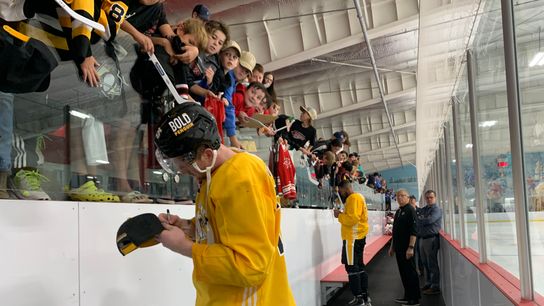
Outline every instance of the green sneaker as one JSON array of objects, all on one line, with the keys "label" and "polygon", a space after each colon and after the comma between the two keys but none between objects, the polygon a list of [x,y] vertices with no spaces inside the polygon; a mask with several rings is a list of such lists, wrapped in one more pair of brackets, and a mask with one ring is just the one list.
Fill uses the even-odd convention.
[{"label": "green sneaker", "polygon": [[49,181],[49,179],[35,170],[26,170],[22,169],[17,172],[14,178],[13,182],[14,186],[13,186],[12,190],[16,196],[20,199],[31,200],[50,200],[50,196],[41,189],[41,183]]}]

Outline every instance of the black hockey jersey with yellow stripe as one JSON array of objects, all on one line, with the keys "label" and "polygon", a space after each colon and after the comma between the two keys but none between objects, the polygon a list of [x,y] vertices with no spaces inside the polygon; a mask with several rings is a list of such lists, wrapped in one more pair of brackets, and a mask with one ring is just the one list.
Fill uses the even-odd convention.
[{"label": "black hockey jersey with yellow stripe", "polygon": [[41,27],[36,27],[31,24],[26,23],[22,23],[17,30],[31,37],[38,39],[62,52],[69,51],[70,57],[78,64],[82,62],[87,57],[92,56],[90,45],[97,42],[101,39],[109,41],[114,39],[125,17],[128,7],[125,0],[64,0],[74,11],[84,17],[102,24],[106,30],[103,32],[94,29],[78,20],[73,19],[68,13],[61,8],[52,0],[27,0],[25,7],[25,15],[31,18],[35,14],[40,14],[51,17],[57,20],[62,32],[56,25],[44,25]]}]

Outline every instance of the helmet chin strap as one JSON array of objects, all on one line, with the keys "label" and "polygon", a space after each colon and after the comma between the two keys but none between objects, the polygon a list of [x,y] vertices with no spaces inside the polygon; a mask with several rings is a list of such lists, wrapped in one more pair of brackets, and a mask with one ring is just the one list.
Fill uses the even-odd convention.
[{"label": "helmet chin strap", "polygon": [[192,166],[200,173],[206,173],[206,180],[207,184],[206,195],[206,199],[208,194],[211,181],[211,171],[214,166],[216,162],[217,154],[218,154],[217,150],[213,150],[213,157],[211,165],[207,167],[204,169],[200,169],[196,162],[193,162]]}]

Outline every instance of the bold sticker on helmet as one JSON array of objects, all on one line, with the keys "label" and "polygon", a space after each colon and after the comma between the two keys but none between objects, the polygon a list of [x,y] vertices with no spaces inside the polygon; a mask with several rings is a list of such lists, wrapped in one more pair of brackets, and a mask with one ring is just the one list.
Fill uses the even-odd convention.
[{"label": "bold sticker on helmet", "polygon": [[176,136],[181,134],[192,127],[194,125],[191,121],[191,118],[185,113],[184,113],[180,116],[178,116],[173,119],[169,122],[168,123],[172,130]]}]

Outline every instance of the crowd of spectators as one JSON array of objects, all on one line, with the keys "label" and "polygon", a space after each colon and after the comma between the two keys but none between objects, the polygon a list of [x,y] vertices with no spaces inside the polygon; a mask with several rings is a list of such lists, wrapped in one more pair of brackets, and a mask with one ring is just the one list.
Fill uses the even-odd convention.
[{"label": "crowd of spectators", "polygon": [[[219,20],[214,20],[212,12],[204,5],[195,5],[190,18],[171,23],[164,2],[156,0],[134,0],[119,3],[119,12],[112,9],[104,13],[109,17],[105,25],[115,30],[108,36],[101,36],[94,30],[80,34],[79,29],[69,29],[58,39],[65,40],[70,48],[61,60],[73,60],[81,80],[91,87],[99,87],[103,81],[97,71],[99,63],[92,53],[90,46],[102,40],[108,46],[115,42],[119,30],[129,33],[136,47],[136,59],[130,69],[130,85],[140,96],[140,123],[147,126],[148,134],[153,135],[156,131],[156,124],[168,109],[164,102],[165,96],[171,96],[162,76],[150,60],[150,55],[154,54],[179,95],[186,99],[200,103],[214,116],[222,141],[233,147],[245,149],[238,138],[240,128],[258,126],[257,133],[273,139],[272,161],[276,161],[280,145],[289,150],[299,150],[305,157],[307,166],[312,168],[319,189],[328,188],[335,191],[342,181],[364,184],[391,199],[393,193],[379,173],[365,174],[359,154],[350,150],[349,134],[342,130],[335,132],[330,139],[317,139],[317,132],[313,125],[318,116],[317,111],[310,106],[301,106],[298,118],[282,114],[277,92],[274,86],[275,79],[273,73],[266,70],[252,53],[242,49],[238,43],[231,38],[229,27]],[[75,168],[66,196],[72,200],[141,202],[145,203],[153,201],[146,195],[134,190],[127,178],[127,151],[135,137],[125,128],[125,133],[116,139],[119,149],[115,153],[120,156],[112,165],[114,172],[111,194],[96,186],[96,173],[89,167]],[[11,172],[11,163],[0,169],[0,198],[8,198],[12,191],[33,187],[17,196],[26,199],[49,199],[48,195],[39,187],[44,177],[36,171],[30,172],[23,170],[22,178],[9,190],[7,182]],[[146,164],[139,166],[149,169],[157,168],[153,144],[149,143]],[[9,159],[11,143],[3,141],[11,136],[1,135],[3,140],[0,161]],[[12,122],[4,120],[1,133],[12,134]],[[279,176],[281,165],[271,167],[275,176]],[[2,117],[12,117],[7,108],[2,108]],[[13,103],[13,94],[1,93],[9,98],[7,102]],[[45,14],[49,11],[38,10],[34,13]],[[21,23],[25,23],[28,16],[20,19]],[[31,177],[33,184],[24,183]],[[24,31],[24,27],[16,27],[20,31]],[[148,190],[136,187],[143,192]],[[122,16],[113,14],[123,12]]]}]

